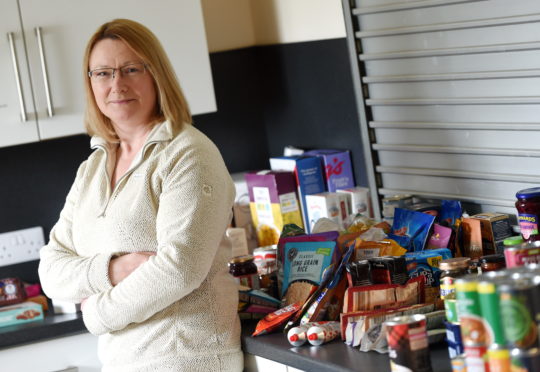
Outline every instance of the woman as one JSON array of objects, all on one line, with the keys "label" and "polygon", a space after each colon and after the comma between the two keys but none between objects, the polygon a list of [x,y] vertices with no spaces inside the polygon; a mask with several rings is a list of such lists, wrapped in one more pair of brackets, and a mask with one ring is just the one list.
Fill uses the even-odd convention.
[{"label": "woman", "polygon": [[53,299],[81,302],[84,323],[90,332],[100,336],[98,352],[104,371],[241,371],[243,362],[239,339],[240,329],[237,313],[237,288],[226,268],[232,250],[224,232],[230,220],[234,194],[234,186],[218,150],[210,140],[190,124],[191,116],[169,60],[156,37],[144,26],[130,20],[118,19],[101,26],[88,43],[84,58],[84,67],[87,107],[85,122],[94,152],[81,164],[58,221],[51,232],[49,243],[42,249],[39,273],[45,293]]}]

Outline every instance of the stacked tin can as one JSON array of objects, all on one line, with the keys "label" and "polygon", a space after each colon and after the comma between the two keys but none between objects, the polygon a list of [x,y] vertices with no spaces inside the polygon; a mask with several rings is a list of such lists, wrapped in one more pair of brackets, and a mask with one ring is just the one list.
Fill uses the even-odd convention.
[{"label": "stacked tin can", "polygon": [[457,310],[465,353],[465,358],[468,372],[481,372],[540,371],[539,330],[538,326],[540,319],[540,270],[536,267],[523,267],[486,273],[479,276],[471,275],[456,280],[456,288]]}]

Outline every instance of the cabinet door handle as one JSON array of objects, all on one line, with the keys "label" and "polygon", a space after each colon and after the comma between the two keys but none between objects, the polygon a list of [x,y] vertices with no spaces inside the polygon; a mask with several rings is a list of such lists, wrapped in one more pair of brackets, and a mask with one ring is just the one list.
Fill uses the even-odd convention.
[{"label": "cabinet door handle", "polygon": [[15,45],[12,32],[8,32],[7,35],[10,47],[14,72],[16,78],[16,82],[20,105],[21,117],[22,122],[26,122],[27,120],[26,110],[21,81],[20,77],[18,61],[16,51]]},{"label": "cabinet door handle", "polygon": [[49,118],[54,116],[54,112],[51,98],[49,82],[46,63],[44,51],[42,38],[41,31],[41,27],[36,27],[35,29],[40,57],[42,72],[44,82],[45,86],[45,91],[47,103],[47,109]]}]

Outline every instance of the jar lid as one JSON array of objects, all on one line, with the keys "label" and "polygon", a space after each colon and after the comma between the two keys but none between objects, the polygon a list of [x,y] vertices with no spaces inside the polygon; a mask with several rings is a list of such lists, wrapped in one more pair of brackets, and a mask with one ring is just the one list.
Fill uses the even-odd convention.
[{"label": "jar lid", "polygon": [[504,239],[503,244],[505,246],[509,246],[518,245],[524,242],[522,236],[514,236]]},{"label": "jar lid", "polygon": [[461,268],[466,268],[469,266],[470,258],[468,257],[456,257],[458,258],[453,258],[442,260],[439,264],[439,269],[442,270],[449,270]]},{"label": "jar lid", "polygon": [[245,255],[241,256],[234,257],[228,262],[231,263],[240,263],[252,261],[254,260],[254,257],[251,255]]},{"label": "jar lid", "polygon": [[526,189],[521,190],[516,193],[516,197],[519,199],[525,199],[537,197],[540,197],[540,187],[536,187],[532,188]]},{"label": "jar lid", "polygon": [[505,260],[505,258],[503,254],[491,254],[493,255],[488,255],[480,257],[480,262],[481,264],[490,263],[495,263],[504,262]]}]

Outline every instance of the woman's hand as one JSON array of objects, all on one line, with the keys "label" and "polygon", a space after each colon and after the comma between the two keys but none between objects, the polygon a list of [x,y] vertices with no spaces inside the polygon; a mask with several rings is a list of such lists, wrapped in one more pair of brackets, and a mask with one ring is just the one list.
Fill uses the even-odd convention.
[{"label": "woman's hand", "polygon": [[116,285],[128,276],[142,264],[148,261],[150,257],[155,255],[157,253],[153,252],[146,251],[144,252],[136,252],[127,254],[111,259],[109,266],[109,279],[114,287]]}]

